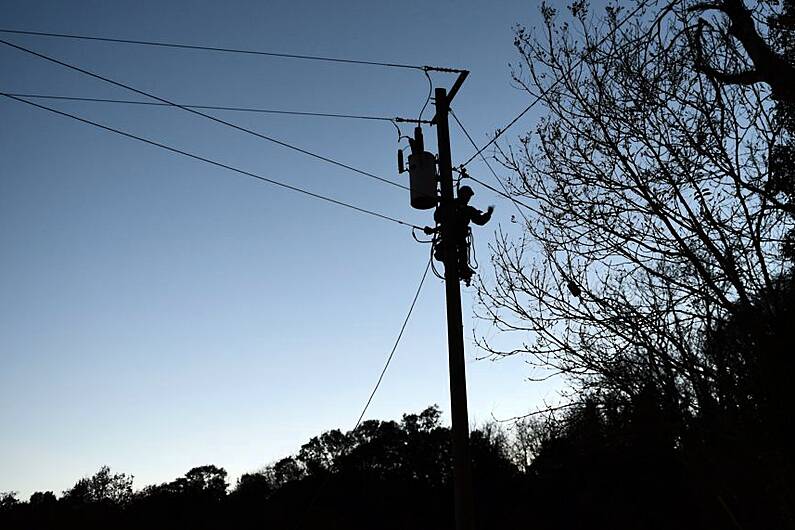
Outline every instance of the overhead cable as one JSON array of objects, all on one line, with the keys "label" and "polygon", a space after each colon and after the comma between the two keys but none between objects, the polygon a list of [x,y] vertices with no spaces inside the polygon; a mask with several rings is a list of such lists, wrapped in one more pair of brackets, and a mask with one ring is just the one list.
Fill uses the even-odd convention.
[{"label": "overhead cable", "polygon": [[354,167],[330,158],[307,150],[255,131],[202,112],[135,88],[131,86],[108,78],[98,74],[15,44],[0,39],[0,43],[62,66],[108,83],[191,113],[251,135],[312,157],[349,170],[367,177],[408,191],[407,187],[388,179]]},{"label": "overhead cable", "polygon": [[[179,104],[184,107],[196,109],[243,112],[314,117],[342,118],[381,121],[393,122],[402,118],[365,115],[361,115],[284,110],[280,109],[271,109],[252,107],[197,105]],[[43,99],[86,102],[155,106],[172,106],[168,104],[158,102],[112,99],[89,97],[63,96],[47,94],[34,94],[9,92],[9,94],[30,99]]]},{"label": "overhead cable", "polygon": [[391,362],[401,340],[408,322],[411,316],[423,286],[431,264],[432,258],[426,266],[420,282],[410,306],[407,314],[403,322],[395,342],[388,356],[384,366],[370,395],[355,425],[353,430],[358,428],[376,393]]},{"label": "overhead cable", "polygon": [[[509,192],[506,185],[505,185],[491,165],[482,153],[479,153],[482,160],[486,165],[496,180],[503,189],[504,193],[490,186],[483,183],[479,180],[467,174],[467,177],[476,182],[490,189],[500,195],[512,201],[517,210],[529,225],[529,220],[524,212],[520,207],[520,205],[529,210],[531,210],[531,208],[513,197]],[[477,149],[477,146],[469,133],[452,109],[450,109],[450,113],[460,128],[474,148]]]},{"label": "overhead cable", "polygon": [[85,118],[14,96],[10,94],[0,93],[1,95],[26,104],[35,107],[88,124],[113,133],[129,138],[178,154],[238,173],[280,187],[372,216],[408,227],[418,229],[422,228],[408,222],[336,199],[328,197],[276,180],[195,154],[115,128],[95,122]]},{"label": "overhead cable", "polygon": [[[479,149],[475,146],[476,150],[463,165],[465,167],[470,163],[487,148],[491,145],[529,111],[561,82],[562,78],[558,76],[550,86],[535,97],[533,101],[505,126],[497,130],[493,138]],[[610,33],[603,38],[570,66],[566,73],[568,75],[576,68],[589,56],[614,34]],[[614,32],[641,10],[651,0],[646,0],[642,2],[613,29]]]},{"label": "overhead cable", "polygon": [[433,82],[430,76],[426,70],[424,73],[427,79],[429,86],[429,91],[426,99],[422,107],[417,120],[418,124],[423,122],[422,117],[431,99],[434,89]]},{"label": "overhead cable", "polygon": [[244,49],[164,42],[126,39],[95,36],[9,29],[0,28],[0,33],[68,39],[73,39],[137,45],[183,49],[253,55],[292,59],[337,63],[376,66],[403,69],[442,71],[456,71],[451,69],[387,62],[372,61],[344,58],[264,51]]},{"label": "overhead cable", "polygon": [[[359,426],[374,397],[392,360],[403,335],[408,322],[412,314],[424,284],[432,262],[432,258],[428,261],[415,294],[407,314],[402,324],[396,340],[373,389],[358,418],[357,422],[352,430],[355,431]],[[302,517],[296,520],[293,530],[297,530],[303,527],[308,514],[317,502],[328,485],[332,474],[328,474],[313,495],[308,504],[304,508]]]}]

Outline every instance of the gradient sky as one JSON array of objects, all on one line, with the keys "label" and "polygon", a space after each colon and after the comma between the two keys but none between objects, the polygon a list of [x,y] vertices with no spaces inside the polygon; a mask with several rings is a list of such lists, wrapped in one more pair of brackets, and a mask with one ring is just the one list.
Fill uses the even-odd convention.
[{"label": "gradient sky", "polygon": [[[394,341],[428,258],[428,247],[414,242],[408,229],[290,192],[0,97],[0,490],[18,490],[22,499],[38,489],[60,492],[104,465],[135,476],[135,488],[173,479],[197,464],[224,466],[233,478],[296,451],[309,437],[331,428],[352,428]],[[472,73],[453,106],[478,143],[517,114],[528,102],[527,95],[511,87],[508,63],[516,60],[511,26],[538,23],[536,1],[471,2],[275,1],[198,1],[1,1],[2,27],[469,68]],[[423,74],[412,71],[0,34],[2,38],[181,103],[248,106],[324,112],[416,117],[429,89]],[[90,103],[44,102],[52,106],[224,162],[421,225],[431,223],[431,212],[411,210],[407,193],[175,109]],[[366,418],[392,419],[435,403],[449,409],[444,296],[442,282],[430,276],[393,362]],[[396,131],[389,123],[220,113],[217,116],[396,180]],[[495,333],[472,315],[473,290],[463,289],[471,420],[476,424],[525,412],[556,398],[554,385],[526,382],[530,371],[523,358],[479,362],[472,335]],[[0,44],[3,91],[127,99],[142,98]],[[476,186],[475,206],[497,205],[494,221],[476,233],[480,262],[488,269],[488,245],[498,224],[510,225],[511,205]],[[452,123],[454,165],[474,152]],[[527,115],[507,138],[532,128],[536,116]],[[451,86],[451,75],[433,74],[437,86]],[[435,134],[426,130],[426,139],[435,152]],[[492,181],[479,164],[471,172]]]}]

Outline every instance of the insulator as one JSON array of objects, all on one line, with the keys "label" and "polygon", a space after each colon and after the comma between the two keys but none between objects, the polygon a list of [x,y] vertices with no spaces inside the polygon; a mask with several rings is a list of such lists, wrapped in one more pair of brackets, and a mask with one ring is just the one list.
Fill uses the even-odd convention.
[{"label": "insulator", "polygon": [[420,153],[424,152],[424,140],[421,126],[416,126],[414,134],[415,138],[414,139],[414,149],[417,150],[412,152],[416,153]]}]

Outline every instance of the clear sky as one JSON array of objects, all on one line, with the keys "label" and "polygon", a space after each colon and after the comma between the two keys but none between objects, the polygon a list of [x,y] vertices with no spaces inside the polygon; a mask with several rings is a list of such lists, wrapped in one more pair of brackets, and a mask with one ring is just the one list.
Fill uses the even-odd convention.
[{"label": "clear sky", "polygon": [[[224,466],[233,478],[296,451],[308,438],[330,428],[351,429],[391,348],[426,263],[429,248],[413,241],[409,229],[290,192],[0,97],[0,488],[27,496],[38,489],[60,492],[105,464],[135,476],[135,487],[171,480],[199,464]],[[511,25],[537,23],[536,1],[229,1],[1,1],[2,27],[469,68],[472,73],[453,106],[478,143],[517,114],[528,102],[528,96],[511,87],[508,63],[516,60]],[[429,91],[425,77],[413,71],[1,34],[4,39],[181,103],[246,106],[337,113],[416,116]],[[411,210],[407,193],[175,109],[93,103],[43,102],[49,105],[238,167],[422,225],[431,223],[431,212]],[[440,281],[430,276],[391,367],[366,417],[388,419],[437,403],[448,411],[444,290]],[[220,117],[395,180],[396,131],[388,122],[216,113]],[[494,332],[472,316],[473,292],[464,288],[470,408],[473,423],[520,414],[554,398],[554,387],[525,381],[530,371],[522,358],[481,362],[471,336]],[[0,44],[1,91],[126,99],[144,99]],[[509,224],[511,205],[476,187],[475,206],[497,205],[495,220],[476,233],[480,262],[488,269],[488,245],[498,224]],[[454,165],[474,152],[452,123]],[[527,115],[508,138],[531,128],[536,117]],[[437,86],[451,86],[451,75],[433,74]],[[472,172],[491,182],[481,165],[472,164]],[[426,130],[426,141],[435,149],[435,133]]]}]

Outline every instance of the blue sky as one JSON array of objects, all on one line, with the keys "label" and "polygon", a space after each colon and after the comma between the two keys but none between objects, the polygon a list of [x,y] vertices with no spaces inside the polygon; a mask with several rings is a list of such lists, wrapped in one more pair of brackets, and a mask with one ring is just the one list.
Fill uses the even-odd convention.
[{"label": "blue sky", "polygon": [[[0,102],[0,413],[0,491],[63,490],[103,465],[135,475],[135,487],[172,479],[194,466],[212,463],[227,468],[232,478],[292,453],[311,436],[329,428],[352,428],[391,347],[426,264],[428,248],[415,242],[405,228],[277,188],[3,98]],[[3,27],[469,68],[472,72],[453,106],[478,143],[527,105],[527,96],[511,87],[508,63],[516,60],[511,26],[538,23],[536,2],[304,2],[4,1],[0,6]],[[416,116],[429,91],[420,72],[1,34],[4,39],[181,103],[244,106],[390,116]],[[431,212],[411,210],[407,193],[175,109],[74,102],[44,102],[52,106],[223,162],[421,225],[431,223]],[[366,417],[386,419],[436,403],[448,410],[444,286],[432,276],[427,282],[396,357]],[[219,117],[395,180],[396,130],[387,122],[218,113]],[[471,333],[494,333],[472,317],[472,290],[463,289],[471,415],[475,423],[518,414],[554,399],[554,386],[526,382],[529,370],[522,358],[479,362]],[[138,96],[1,45],[2,91],[128,99]],[[498,223],[509,224],[511,205],[476,187],[475,206],[497,205],[494,221],[476,233],[481,264],[488,265],[488,244]],[[452,123],[454,164],[467,159],[473,150]],[[527,115],[508,138],[531,128],[537,116]],[[434,74],[437,86],[451,86],[451,75]],[[483,167],[472,164],[473,173],[491,182]],[[434,147],[436,135],[426,130],[426,142]]]}]

